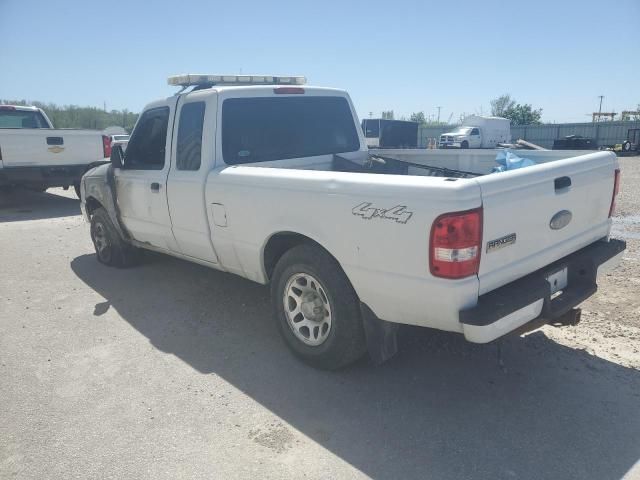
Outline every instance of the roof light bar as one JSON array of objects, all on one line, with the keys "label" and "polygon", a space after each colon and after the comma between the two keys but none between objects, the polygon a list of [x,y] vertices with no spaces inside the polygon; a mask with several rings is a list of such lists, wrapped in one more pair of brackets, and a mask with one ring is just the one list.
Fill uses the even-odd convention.
[{"label": "roof light bar", "polygon": [[209,85],[302,85],[306,84],[306,78],[303,76],[277,76],[255,75],[228,75],[206,74],[184,74],[168,77],[168,85],[185,87],[211,84]]}]

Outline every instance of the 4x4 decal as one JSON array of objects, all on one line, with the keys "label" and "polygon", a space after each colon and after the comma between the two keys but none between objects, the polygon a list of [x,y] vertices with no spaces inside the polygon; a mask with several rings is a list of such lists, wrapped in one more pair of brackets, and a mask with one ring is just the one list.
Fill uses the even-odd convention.
[{"label": "4x4 decal", "polygon": [[399,205],[386,209],[384,209],[373,207],[371,202],[364,202],[352,208],[352,214],[361,217],[366,220],[370,220],[374,218],[382,218],[390,220],[393,220],[398,223],[405,224],[409,221],[413,214],[413,212],[407,211],[405,206]]}]

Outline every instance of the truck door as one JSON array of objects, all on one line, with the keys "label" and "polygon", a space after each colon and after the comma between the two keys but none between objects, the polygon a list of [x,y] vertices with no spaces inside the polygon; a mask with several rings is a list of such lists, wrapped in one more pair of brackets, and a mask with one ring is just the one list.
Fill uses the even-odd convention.
[{"label": "truck door", "polygon": [[172,223],[173,234],[182,253],[189,256],[211,263],[219,262],[212,246],[205,199],[205,187],[207,175],[213,166],[215,155],[215,134],[217,103],[217,97],[209,91],[191,93],[179,102],[173,134],[172,163],[167,183],[168,204]]},{"label": "truck door", "polygon": [[178,251],[171,230],[171,224],[167,205],[166,182],[169,166],[171,138],[167,135],[170,117],[175,106],[175,100],[170,98],[169,102],[150,108],[143,112],[134,129],[126,150],[122,169],[115,169],[115,174],[118,204],[123,223],[135,240],[148,243],[159,249]]},{"label": "truck door", "polygon": [[469,147],[472,148],[481,148],[482,142],[481,136],[480,133],[479,128],[472,128],[472,129],[469,136]]}]

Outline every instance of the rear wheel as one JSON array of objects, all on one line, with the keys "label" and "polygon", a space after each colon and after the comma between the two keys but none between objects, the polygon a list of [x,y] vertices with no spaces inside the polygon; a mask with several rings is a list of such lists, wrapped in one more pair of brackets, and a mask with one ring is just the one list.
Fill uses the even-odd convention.
[{"label": "rear wheel", "polygon": [[295,247],[284,254],[276,266],[271,285],[271,294],[275,317],[280,331],[285,341],[294,354],[310,365],[321,369],[334,370],[344,367],[362,357],[366,350],[364,331],[359,306],[359,300],[349,281],[336,260],[320,247],[308,244]]},{"label": "rear wheel", "polygon": [[92,213],[90,230],[91,238],[95,248],[97,257],[99,262],[109,266],[120,267],[126,267],[134,265],[137,261],[139,257],[139,250],[123,241],[113,224],[108,214],[104,208],[98,208]]}]

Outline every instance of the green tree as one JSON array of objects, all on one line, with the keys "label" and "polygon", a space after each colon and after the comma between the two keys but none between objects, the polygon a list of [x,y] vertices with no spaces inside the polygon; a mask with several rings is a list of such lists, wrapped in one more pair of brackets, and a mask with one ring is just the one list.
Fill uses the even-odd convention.
[{"label": "green tree", "polygon": [[510,94],[504,94],[490,101],[491,107],[491,114],[494,116],[504,117],[505,112],[515,107],[516,103],[515,99],[512,98]]},{"label": "green tree", "polygon": [[394,118],[394,112],[393,110],[390,110],[386,111],[382,111],[382,119],[386,119],[393,120]]},{"label": "green tree", "polygon": [[542,109],[533,109],[532,104],[517,104],[505,110],[502,116],[506,118],[510,119],[511,125],[524,125],[541,124]]},{"label": "green tree", "polygon": [[420,111],[421,112],[415,112],[410,115],[410,120],[414,122],[416,122],[422,125],[424,125],[427,123],[426,118],[424,112]]}]

